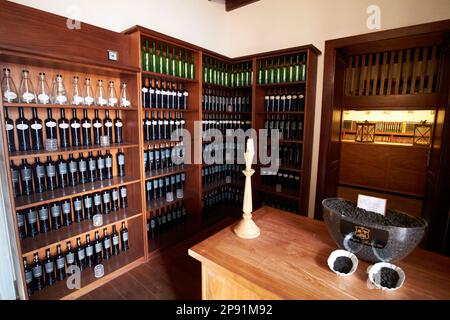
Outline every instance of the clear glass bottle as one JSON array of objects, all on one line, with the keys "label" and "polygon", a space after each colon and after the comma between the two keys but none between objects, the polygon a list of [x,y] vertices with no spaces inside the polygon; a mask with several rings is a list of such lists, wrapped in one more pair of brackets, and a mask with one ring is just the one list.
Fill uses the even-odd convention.
[{"label": "clear glass bottle", "polygon": [[95,101],[92,87],[90,78],[86,78],[85,81],[84,101],[84,105],[89,106],[93,105]]},{"label": "clear glass bottle", "polygon": [[45,73],[41,72],[43,73],[39,73],[39,80],[37,94],[37,102],[40,104],[49,104],[50,102],[50,89],[47,82],[45,78]]},{"label": "clear glass bottle", "polygon": [[20,101],[24,103],[34,103],[36,99],[34,88],[32,84],[31,80],[29,77],[29,71],[27,70],[23,70],[22,73],[22,78],[19,90],[20,94]]},{"label": "clear glass bottle", "polygon": [[52,94],[52,98],[53,104],[64,105],[66,105],[68,100],[66,91],[63,80],[62,75],[58,74],[57,74],[55,78],[55,80],[53,84]]},{"label": "clear glass bottle", "polygon": [[4,68],[3,71],[3,76],[1,88],[3,93],[3,101],[6,102],[12,103],[13,102],[18,102],[18,99],[17,90],[13,80],[11,77],[10,70],[9,68]]},{"label": "clear glass bottle", "polygon": [[106,96],[105,91],[103,85],[103,80],[98,80],[96,91],[95,98],[96,105],[101,106],[106,106],[108,101],[106,100]]},{"label": "clear glass bottle", "polygon": [[130,107],[131,102],[128,96],[127,91],[127,85],[126,83],[122,83],[121,85],[120,102],[120,107]]},{"label": "clear glass bottle", "polygon": [[79,82],[79,77],[74,75],[73,80],[73,81],[72,100],[72,102],[71,100],[72,105],[81,105],[85,102],[84,101],[82,94],[82,91]]},{"label": "clear glass bottle", "polygon": [[108,106],[113,107],[117,107],[118,105],[118,101],[116,91],[114,85],[114,81],[109,81],[108,96]]}]

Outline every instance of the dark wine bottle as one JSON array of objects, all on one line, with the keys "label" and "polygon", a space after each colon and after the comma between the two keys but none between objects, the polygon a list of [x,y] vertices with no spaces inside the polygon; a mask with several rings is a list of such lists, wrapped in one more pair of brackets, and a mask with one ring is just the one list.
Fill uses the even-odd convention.
[{"label": "dark wine bottle", "polygon": [[16,214],[18,229],[19,237],[21,240],[25,238],[26,236],[25,217],[25,213],[22,211],[18,211]]},{"label": "dark wine bottle", "polygon": [[77,243],[76,256],[76,262],[81,271],[83,271],[85,269],[86,263],[86,256],[85,247],[82,245],[80,237],[77,237],[76,239]]},{"label": "dark wine bottle", "polygon": [[86,251],[86,267],[92,268],[94,265],[94,246],[90,239],[90,235],[88,234],[86,234],[85,253]]},{"label": "dark wine bottle", "polygon": [[92,182],[96,181],[97,179],[97,161],[95,156],[93,156],[93,152],[91,150],[88,155],[87,161],[88,165],[88,171],[89,181]]},{"label": "dark wine bottle", "polygon": [[73,154],[70,154],[69,157],[68,161],[67,159],[68,165],[68,175],[69,185],[72,186],[72,187],[77,185],[78,183],[78,164],[77,160],[73,157]]},{"label": "dark wine bottle", "polygon": [[103,212],[104,214],[108,214],[111,213],[111,198],[109,190],[104,190],[102,194],[103,204]]},{"label": "dark wine bottle", "polygon": [[120,207],[123,208],[123,209],[128,207],[127,202],[127,188],[126,186],[122,186],[121,188],[120,186]]},{"label": "dark wine bottle", "polygon": [[150,225],[149,235],[151,239],[154,239],[156,236],[156,222],[155,217],[153,213],[150,213],[150,219],[149,223]]},{"label": "dark wine bottle", "polygon": [[116,158],[117,156],[117,175],[120,177],[124,177],[125,175],[125,154],[124,154],[122,149],[120,149],[117,153]]},{"label": "dark wine bottle", "polygon": [[33,272],[31,268],[28,264],[28,262],[26,258],[25,257],[23,258],[24,270],[25,278],[28,296],[30,297],[33,293],[34,291],[33,276]]},{"label": "dark wine bottle", "polygon": [[13,187],[13,191],[14,197],[20,196],[21,194],[20,185],[21,187],[20,174],[20,169],[19,167],[15,165],[15,164],[12,159],[10,162],[10,169],[12,180]]},{"label": "dark wine bottle", "polygon": [[62,227],[61,214],[61,209],[59,203],[55,202],[50,205],[51,216],[52,226],[53,229],[56,230],[60,229]]},{"label": "dark wine bottle", "polygon": [[121,231],[120,230],[121,236],[121,247],[122,251],[127,251],[129,248],[128,231],[128,230],[126,227],[125,222],[122,222]]},{"label": "dark wine bottle", "polygon": [[66,160],[65,160],[61,154],[60,156],[59,154],[57,163],[58,173],[58,179],[59,187],[64,188],[66,188],[69,184],[69,179],[68,164]]},{"label": "dark wine bottle", "polygon": [[84,220],[82,206],[82,198],[80,197],[76,197],[73,199],[74,215],[74,219],[75,223],[78,223]]},{"label": "dark wine bottle", "polygon": [[113,256],[117,256],[120,252],[119,235],[116,229],[116,227],[114,224],[112,227],[111,240],[112,238],[112,254]]},{"label": "dark wine bottle", "polygon": [[24,116],[24,111],[22,107],[19,107],[19,117],[16,121],[16,127],[18,139],[19,150],[22,151],[27,151],[31,150],[30,141],[30,126],[29,122]]},{"label": "dark wine bottle", "polygon": [[43,130],[42,120],[38,119],[37,108],[32,108],[32,119],[30,120],[31,134],[32,148],[35,150],[44,150]]},{"label": "dark wine bottle", "polygon": [[115,189],[112,189],[111,194],[112,201],[111,206],[111,210],[114,211],[114,212],[119,210],[119,197],[117,188],[113,188]]},{"label": "dark wine bottle", "polygon": [[99,234],[99,231],[95,231],[94,251],[95,252],[94,257],[94,261],[95,265],[102,263],[103,257],[103,244]]},{"label": "dark wine bottle", "polygon": [[71,201],[68,199],[64,199],[66,200],[61,201],[62,215],[63,224],[64,226],[68,226],[72,224],[72,220]]},{"label": "dark wine bottle", "polygon": [[113,177],[113,158],[109,150],[107,150],[105,156],[105,178],[108,179],[112,179]]},{"label": "dark wine bottle", "polygon": [[106,227],[104,228],[103,229],[103,257],[106,261],[107,260],[111,257],[111,238],[108,233],[108,229]]},{"label": "dark wine bottle", "polygon": [[9,118],[8,112],[8,108],[5,108],[5,125],[7,133],[7,137],[8,149],[9,152],[15,152],[16,150],[14,136],[14,122],[13,120]]},{"label": "dark wine bottle", "polygon": [[114,129],[115,143],[121,144],[122,142],[123,144],[123,123],[118,110],[116,110],[115,114],[114,125]]},{"label": "dark wine bottle", "polygon": [[81,122],[78,118],[76,113],[76,109],[72,109],[72,118],[70,121],[72,144],[73,147],[78,147],[82,145],[81,128]]},{"label": "dark wine bottle", "polygon": [[33,174],[34,180],[35,192],[40,193],[44,192],[46,189],[45,165],[44,164],[40,162],[40,158],[35,158],[35,161],[33,165]]},{"label": "dark wine bottle", "polygon": [[40,261],[38,253],[34,253],[34,257],[32,267],[33,278],[34,286],[35,291],[39,291],[43,289],[45,285],[44,278],[43,270],[41,261]]},{"label": "dark wine bottle", "polygon": [[98,116],[98,110],[96,109],[94,113],[94,118],[92,122],[93,129],[94,133],[94,144],[96,145],[100,145],[101,143],[100,139],[102,135],[102,122],[100,118]]},{"label": "dark wine bottle", "polygon": [[65,255],[67,267],[67,272],[69,273],[71,266],[75,265],[76,261],[75,260],[75,253],[73,249],[72,250],[72,245],[70,241],[67,241],[66,244],[66,250]]},{"label": "dark wine bottle", "polygon": [[46,135],[46,139],[57,139],[57,123],[55,119],[53,118],[52,113],[52,109],[48,108],[47,111],[48,115],[46,120],[45,121]]},{"label": "dark wine bottle", "polygon": [[56,268],[56,279],[59,281],[61,281],[65,279],[66,275],[65,262],[65,258],[62,252],[61,246],[62,245],[58,244],[56,250],[55,260]]},{"label": "dark wine bottle", "polygon": [[84,207],[84,218],[87,220],[91,220],[93,216],[93,201],[91,195],[86,195],[83,197]]},{"label": "dark wine bottle", "polygon": [[94,205],[94,215],[101,214],[102,214],[102,198],[100,193],[99,192],[95,192],[93,197]]},{"label": "dark wine bottle", "polygon": [[44,261],[45,277],[47,286],[51,286],[51,285],[55,284],[56,280],[55,275],[54,260],[52,256],[51,257],[50,249],[46,249],[45,253],[46,257]]},{"label": "dark wine bottle", "polygon": [[97,166],[98,180],[102,180],[106,179],[105,159],[105,157],[103,156],[101,151],[99,151],[97,157]]},{"label": "dark wine bottle", "polygon": [[81,120],[82,134],[83,144],[84,146],[88,146],[92,145],[92,139],[91,128],[92,126],[91,121],[88,117],[88,114],[87,109],[83,109],[83,119]]},{"label": "dark wine bottle", "polygon": [[103,120],[104,135],[108,137],[110,145],[111,144],[113,143],[113,123],[110,117],[109,116],[109,110],[105,110],[105,117]]},{"label": "dark wine bottle", "polygon": [[88,166],[88,162],[86,158],[84,157],[83,153],[79,153],[78,164],[78,168],[79,182],[82,184],[86,183],[89,181]]},{"label": "dark wine bottle", "polygon": [[28,164],[27,159],[22,159],[22,163],[20,167],[21,185],[21,190],[23,195],[29,195],[33,193],[32,171],[32,167]]},{"label": "dark wine bottle", "polygon": [[69,122],[67,118],[65,116],[65,111],[64,109],[60,109],[60,118],[58,121],[60,143],[60,148],[66,148],[70,147],[70,143]]},{"label": "dark wine bottle", "polygon": [[143,123],[144,137],[144,141],[148,141],[152,140],[151,135],[152,124],[152,120],[149,118],[148,117],[148,111],[146,111],[145,114],[144,122]]},{"label": "dark wine bottle", "polygon": [[49,209],[47,205],[41,205],[38,209],[39,224],[39,228],[41,233],[45,233],[49,232],[51,228],[50,225],[50,220]]}]

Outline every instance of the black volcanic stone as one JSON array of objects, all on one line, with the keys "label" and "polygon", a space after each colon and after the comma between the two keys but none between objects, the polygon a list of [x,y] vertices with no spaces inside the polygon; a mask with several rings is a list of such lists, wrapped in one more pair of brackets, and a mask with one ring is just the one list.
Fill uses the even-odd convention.
[{"label": "black volcanic stone", "polygon": [[334,270],[346,274],[350,272],[353,266],[353,263],[351,259],[347,257],[343,256],[339,256],[335,261],[333,266]]},{"label": "black volcanic stone", "polygon": [[396,287],[398,282],[399,278],[398,272],[393,269],[385,267],[380,268],[380,285],[386,288],[387,288],[391,289]]}]

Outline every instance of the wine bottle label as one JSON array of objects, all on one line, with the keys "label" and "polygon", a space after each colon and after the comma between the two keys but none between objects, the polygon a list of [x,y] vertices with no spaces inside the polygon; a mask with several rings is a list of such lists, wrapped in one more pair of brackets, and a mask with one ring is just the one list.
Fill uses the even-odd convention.
[{"label": "wine bottle label", "polygon": [[84,122],[82,125],[83,128],[87,129],[91,128],[91,124],[88,122]]},{"label": "wine bottle label", "polygon": [[17,98],[17,94],[15,92],[7,90],[7,91],[4,92],[4,97],[9,100],[13,100]]},{"label": "wine bottle label", "polygon": [[146,126],[149,126],[153,124],[153,122],[149,120],[148,119],[145,123]]},{"label": "wine bottle label", "polygon": [[117,201],[118,199],[118,194],[117,190],[113,190],[112,193],[112,197],[113,201]]},{"label": "wine bottle label", "polygon": [[128,232],[124,232],[123,234],[122,232],[122,240],[124,241],[128,241]]},{"label": "wine bottle label", "polygon": [[41,277],[42,275],[42,266],[40,265],[34,267],[32,273],[33,271],[33,277],[36,278]]},{"label": "wine bottle label", "polygon": [[89,105],[93,103],[94,102],[94,98],[90,96],[86,96],[84,99],[85,103]]},{"label": "wine bottle label", "polygon": [[89,159],[89,170],[96,170],[96,163],[95,159],[91,159],[90,161]]},{"label": "wine bottle label", "polygon": [[[158,121],[154,120],[152,122],[151,120],[151,125],[155,125],[159,124],[158,123]],[[150,124],[147,123],[147,125],[150,125]]]},{"label": "wine bottle label", "polygon": [[51,262],[49,262],[45,263],[45,272],[48,274],[53,273],[54,269],[54,264],[52,260]]},{"label": "wine bottle label", "polygon": [[70,161],[69,164],[69,172],[72,173],[76,173],[77,171],[77,162],[75,161]]},{"label": "wine bottle label", "polygon": [[121,104],[123,107],[127,107],[130,106],[131,102],[129,100],[122,98],[121,100]]},{"label": "wine bottle label", "polygon": [[155,93],[158,94],[156,95],[161,94],[161,90],[157,89],[156,88]]},{"label": "wine bottle label", "polygon": [[98,243],[96,243],[95,246],[95,252],[97,253],[101,253],[103,248],[102,245],[102,243],[100,242]]},{"label": "wine bottle label", "polygon": [[185,97],[189,96],[189,93],[188,92],[184,92],[183,94]]},{"label": "wine bottle label", "polygon": [[107,204],[110,202],[110,196],[109,192],[105,192],[107,193],[103,193],[103,201],[106,205]]},{"label": "wine bottle label", "polygon": [[150,225],[151,229],[154,229],[156,224],[155,225],[155,221],[153,218],[150,222]]},{"label": "wine bottle label", "polygon": [[64,129],[65,129],[69,128],[69,124],[67,123],[60,123],[59,126],[59,128]]},{"label": "wine bottle label", "polygon": [[9,131],[14,129],[14,126],[10,124],[7,123],[6,125],[6,129]]},{"label": "wine bottle label", "polygon": [[108,238],[107,237],[104,241],[104,247],[105,249],[109,249],[111,245],[111,240]]},{"label": "wine bottle label", "polygon": [[79,171],[81,172],[85,172],[87,169],[87,165],[86,161],[81,161],[78,163],[79,167]]},{"label": "wine bottle label", "polygon": [[101,205],[101,197],[98,193],[97,195],[94,195],[94,205],[99,206],[97,205]]},{"label": "wine bottle label", "polygon": [[105,123],[105,126],[109,128],[113,126],[113,123],[108,121],[108,122]]},{"label": "wine bottle label", "polygon": [[18,183],[19,181],[19,171],[15,170],[11,170],[12,181],[15,183]]},{"label": "wine bottle label", "polygon": [[67,265],[69,265],[74,264],[75,260],[75,256],[74,253],[68,253],[66,256]]},{"label": "wine bottle label", "polygon": [[167,219],[166,215],[163,215],[162,218],[162,222],[164,225],[167,221]]},{"label": "wine bottle label", "polygon": [[72,128],[77,129],[81,127],[82,126],[78,123],[72,123],[71,126]]},{"label": "wine bottle label", "polygon": [[47,104],[49,101],[49,96],[47,94],[43,93],[41,94],[39,94],[38,97],[39,102],[43,104]]},{"label": "wine bottle label", "polygon": [[123,125],[123,123],[119,121],[120,122],[116,122],[115,125],[117,127],[122,127]]},{"label": "wine bottle label", "polygon": [[73,101],[75,105],[79,105],[80,104],[84,101],[83,97],[79,96],[73,96]]},{"label": "wine bottle label", "polygon": [[125,188],[122,188],[120,191],[122,199],[123,198],[127,197],[127,189]]},{"label": "wine bottle label", "polygon": [[60,95],[56,97],[56,101],[59,103],[65,103],[67,101],[67,97],[62,95]]},{"label": "wine bottle label", "polygon": [[94,249],[92,245],[88,245],[90,246],[86,246],[86,256],[89,257],[93,255],[94,253]]},{"label": "wine bottle label", "polygon": [[108,101],[110,105],[113,105],[117,103],[118,102],[117,98],[109,98]]},{"label": "wine bottle label", "polygon": [[99,97],[97,100],[97,101],[99,105],[105,105],[107,104],[107,100],[105,98]]},{"label": "wine bottle label", "polygon": [[84,201],[85,208],[88,209],[92,207],[92,198],[88,197],[90,198],[85,198]]},{"label": "wine bottle label", "polygon": [[70,202],[64,202],[62,205],[62,210],[64,214],[70,214],[71,212],[71,206]]},{"label": "wine bottle label", "polygon": [[148,88],[144,87],[142,88],[142,92],[146,93],[149,92]]},{"label": "wine bottle label", "polygon": [[82,201],[80,200],[75,200],[74,203],[74,210],[77,211],[81,211],[82,209]]},{"label": "wine bottle label", "polygon": [[125,159],[124,155],[119,155],[118,158],[118,165],[124,165],[125,162],[124,157]]},{"label": "wine bottle label", "polygon": [[60,163],[58,166],[58,167],[60,174],[67,174],[67,163]]},{"label": "wine bottle label", "polygon": [[24,92],[26,93],[23,93],[22,97],[25,102],[30,103],[33,99],[34,101],[35,95],[33,94],[28,92]]},{"label": "wine bottle label", "polygon": [[29,126],[26,124],[20,123],[22,124],[18,124],[17,127],[17,129],[21,130],[25,130],[28,129]]},{"label": "wine bottle label", "polygon": [[98,169],[104,169],[105,165],[105,159],[101,158],[100,157],[97,161],[97,165]]},{"label": "wine bottle label", "polygon": [[61,258],[56,259],[56,267],[59,271],[59,269],[63,269],[65,266],[65,264],[64,257],[59,257]]},{"label": "wine bottle label", "polygon": [[22,168],[20,172],[21,172],[22,180],[29,181],[27,180],[31,180],[32,176],[31,169],[27,168]]},{"label": "wine bottle label", "polygon": [[52,121],[48,121],[45,125],[47,126],[45,127],[52,128],[56,127],[57,123],[56,125],[56,122]]},{"label": "wine bottle label", "polygon": [[112,166],[112,159],[111,157],[107,157],[106,159],[105,157],[105,163],[107,168],[111,168]]},{"label": "wine bottle label", "polygon": [[17,213],[17,223],[19,227],[25,226],[24,225],[24,218],[23,214],[21,214]]},{"label": "wine bottle label", "polygon": [[120,236],[116,235],[112,237],[112,242],[114,246],[119,244],[119,237]]},{"label": "wine bottle label", "polygon": [[39,123],[33,123],[35,124],[31,124],[31,128],[34,130],[38,130],[42,129],[42,125]]},{"label": "wine bottle label", "polygon": [[101,128],[102,126],[100,122],[97,122],[93,124],[93,127],[96,128]]},{"label": "wine bottle label", "polygon": [[59,205],[56,205],[51,207],[51,211],[52,217],[56,218],[60,216],[60,214],[61,214]]},{"label": "wine bottle label", "polygon": [[33,278],[33,272],[31,271],[27,271],[28,272],[25,272],[26,283],[28,286],[31,282],[32,284]]},{"label": "wine bottle label", "polygon": [[85,259],[85,250],[82,250],[78,251],[78,260],[81,261]]},{"label": "wine bottle label", "polygon": [[39,209],[39,218],[41,221],[45,221],[48,220],[49,216],[48,215],[48,209],[46,207]]},{"label": "wine bottle label", "polygon": [[168,120],[164,120],[163,123],[164,125],[168,125],[169,123],[169,121]]}]

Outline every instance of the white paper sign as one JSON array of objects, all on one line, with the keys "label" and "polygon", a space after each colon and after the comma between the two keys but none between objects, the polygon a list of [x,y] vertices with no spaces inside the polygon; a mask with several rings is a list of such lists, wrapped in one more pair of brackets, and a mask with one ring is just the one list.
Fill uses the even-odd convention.
[{"label": "white paper sign", "polygon": [[386,210],[386,206],[387,200],[382,198],[373,197],[359,194],[358,196],[357,207],[369,211],[375,212],[380,214],[385,215]]}]

